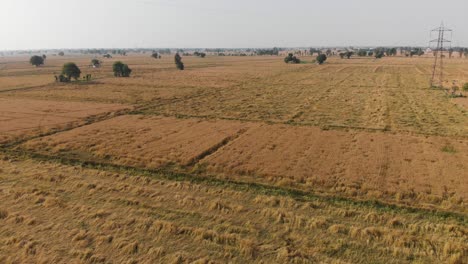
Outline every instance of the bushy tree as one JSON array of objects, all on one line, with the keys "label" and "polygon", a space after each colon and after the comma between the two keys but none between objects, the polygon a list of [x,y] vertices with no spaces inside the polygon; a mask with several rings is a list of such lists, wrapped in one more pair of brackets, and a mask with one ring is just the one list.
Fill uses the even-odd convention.
[{"label": "bushy tree", "polygon": [[348,51],[345,53],[345,57],[346,55],[347,59],[350,59],[351,56],[354,55],[354,52]]},{"label": "bushy tree", "polygon": [[294,57],[293,53],[289,53],[287,57],[285,57],[284,61],[286,62],[284,63],[289,63],[296,64],[300,63],[300,59],[298,59],[295,55]]},{"label": "bushy tree", "polygon": [[63,51],[62,51],[57,54],[60,56],[64,56],[65,55]]},{"label": "bushy tree", "polygon": [[322,64],[327,60],[327,56],[325,54],[321,54],[319,55],[318,55],[316,59],[317,63],[321,65]]},{"label": "bushy tree", "polygon": [[37,67],[44,64],[44,58],[40,56],[35,55],[30,58],[30,63],[35,66]]},{"label": "bushy tree", "polygon": [[101,66],[101,61],[100,61],[97,59],[92,59],[91,64],[93,66],[97,68]]},{"label": "bushy tree", "polygon": [[161,57],[158,52],[153,52],[151,56],[153,58],[157,59],[161,58]]},{"label": "bushy tree", "polygon": [[175,58],[175,62],[177,69],[182,70],[184,70],[184,64],[183,64],[181,56],[180,57],[179,53],[176,53]]},{"label": "bushy tree", "polygon": [[113,64],[113,68],[114,76],[117,77],[129,77],[132,71],[128,66],[128,65],[123,63],[119,61],[118,61]]},{"label": "bushy tree", "polygon": [[81,71],[78,66],[74,63],[72,62],[70,62],[63,65],[62,74],[66,76],[69,79],[73,78],[76,80],[80,77],[81,73]]}]

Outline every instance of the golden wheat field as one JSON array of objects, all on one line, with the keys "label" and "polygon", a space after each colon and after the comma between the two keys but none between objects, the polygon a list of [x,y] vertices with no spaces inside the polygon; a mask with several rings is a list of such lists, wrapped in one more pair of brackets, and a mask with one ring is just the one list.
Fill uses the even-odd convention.
[{"label": "golden wheat field", "polygon": [[[461,263],[468,263],[468,98],[450,98],[443,90],[428,88],[433,58],[388,57],[381,59],[332,57],[323,65],[309,63],[287,64],[278,56],[217,57],[183,57],[185,71],[176,70],[173,56],[166,55],[159,61],[146,53],[104,59],[102,68],[90,68],[91,55],[48,57],[44,66],[34,67],[28,64],[29,57],[0,57],[0,236],[0,263]],[[461,86],[468,81],[468,59],[446,59],[446,86]],[[92,74],[92,80],[57,84],[53,76],[60,74],[61,66],[70,60],[78,64],[83,75]],[[130,78],[115,78],[112,73],[112,63],[121,60],[134,69]]]}]

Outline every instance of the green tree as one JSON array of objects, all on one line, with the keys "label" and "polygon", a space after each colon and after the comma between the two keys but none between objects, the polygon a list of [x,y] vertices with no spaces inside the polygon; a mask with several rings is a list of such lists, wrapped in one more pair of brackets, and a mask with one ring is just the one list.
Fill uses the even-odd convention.
[{"label": "green tree", "polygon": [[44,58],[40,56],[35,55],[30,58],[30,63],[35,66],[37,67],[44,64]]},{"label": "green tree", "polygon": [[119,77],[129,77],[132,71],[128,66],[128,65],[123,63],[119,61],[118,61],[113,64],[113,68],[114,76]]},{"label": "green tree", "polygon": [[316,59],[317,63],[321,65],[322,64],[327,60],[327,56],[325,54],[321,54],[319,55],[318,55]]},{"label": "green tree", "polygon": [[184,64],[183,64],[181,56],[180,57],[179,53],[176,53],[175,58],[175,62],[177,69],[182,70],[184,70]]},{"label": "green tree", "polygon": [[345,53],[345,57],[346,55],[347,59],[350,59],[351,56],[354,55],[354,52],[348,51]]},{"label": "green tree", "polygon": [[63,65],[62,74],[66,76],[69,79],[73,78],[76,80],[80,77],[81,73],[81,71],[78,66],[74,63],[72,62],[70,62]]}]

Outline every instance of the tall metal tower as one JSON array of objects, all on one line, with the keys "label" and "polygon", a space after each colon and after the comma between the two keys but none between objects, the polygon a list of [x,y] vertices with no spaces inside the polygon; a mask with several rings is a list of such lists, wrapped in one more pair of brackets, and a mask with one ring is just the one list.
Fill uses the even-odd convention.
[{"label": "tall metal tower", "polygon": [[[434,51],[435,61],[434,60],[432,75],[430,83],[431,87],[436,87],[443,88],[444,74],[443,70],[444,66],[443,60],[445,56],[444,53],[445,50],[444,45],[446,43],[451,43],[451,41],[444,38],[450,33],[450,39],[452,38],[452,30],[444,27],[443,21],[440,27],[435,29],[431,30],[431,38],[430,43],[438,43]],[[434,34],[438,35],[437,39],[432,39]]]}]

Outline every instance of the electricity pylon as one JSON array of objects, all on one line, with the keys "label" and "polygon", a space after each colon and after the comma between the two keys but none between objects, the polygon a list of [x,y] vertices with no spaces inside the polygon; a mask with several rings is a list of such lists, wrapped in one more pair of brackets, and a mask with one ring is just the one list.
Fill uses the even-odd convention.
[{"label": "electricity pylon", "polygon": [[[450,33],[450,39],[452,36],[452,30],[444,27],[443,21],[440,27],[435,29],[431,30],[431,43],[437,43],[437,47],[434,51],[435,59],[433,66],[431,81],[430,83],[431,87],[436,87],[443,88],[444,76],[444,65],[443,61],[445,56],[444,53],[444,43],[451,43],[451,40],[444,39],[449,31]],[[438,35],[438,39],[432,39],[434,32]]]}]

